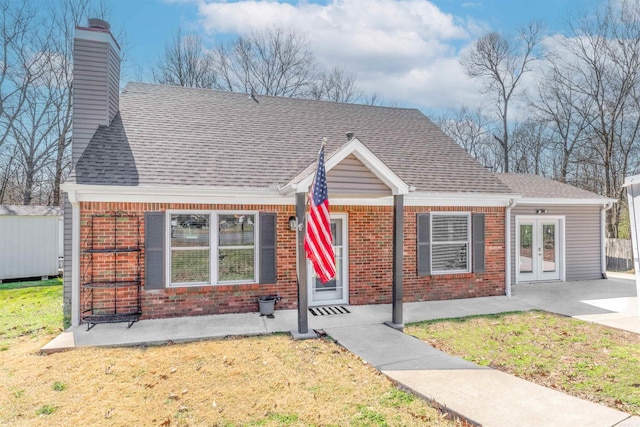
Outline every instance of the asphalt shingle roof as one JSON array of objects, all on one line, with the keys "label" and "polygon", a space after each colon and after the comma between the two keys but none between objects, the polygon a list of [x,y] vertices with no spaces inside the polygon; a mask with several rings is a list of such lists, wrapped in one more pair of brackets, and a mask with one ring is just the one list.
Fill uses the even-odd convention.
[{"label": "asphalt shingle roof", "polygon": [[417,109],[391,108],[266,96],[257,96],[258,103],[245,94],[130,82],[120,96],[120,112],[109,127],[100,127],[81,156],[70,179],[80,184],[119,185],[199,185],[266,188],[285,184],[315,161],[322,138],[328,138],[327,157],[347,143],[346,132],[351,132],[402,179],[420,192],[451,192],[509,194],[511,190],[472,158]]},{"label": "asphalt shingle roof", "polygon": [[495,175],[507,186],[514,192],[526,198],[569,199],[601,199],[605,202],[607,198],[598,194],[547,178],[532,174],[499,173]]}]

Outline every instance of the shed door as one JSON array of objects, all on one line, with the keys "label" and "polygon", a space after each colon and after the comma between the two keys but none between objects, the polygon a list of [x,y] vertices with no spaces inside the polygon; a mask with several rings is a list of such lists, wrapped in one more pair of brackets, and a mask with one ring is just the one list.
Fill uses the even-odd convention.
[{"label": "shed door", "polygon": [[521,219],[517,221],[517,282],[560,280],[562,267],[561,234],[560,228],[562,223],[559,219],[543,218],[535,219]]}]

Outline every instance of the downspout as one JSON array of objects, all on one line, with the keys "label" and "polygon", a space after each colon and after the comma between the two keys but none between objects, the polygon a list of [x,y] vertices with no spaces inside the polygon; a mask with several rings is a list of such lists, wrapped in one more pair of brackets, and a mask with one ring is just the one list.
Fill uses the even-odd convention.
[{"label": "downspout", "polygon": [[80,206],[77,197],[76,190],[69,190],[67,194],[72,207],[72,257],[71,280],[71,326],[80,326],[80,258]]},{"label": "downspout", "polygon": [[505,211],[505,289],[505,293],[507,297],[511,297],[511,210],[516,204],[516,199],[511,199]]},{"label": "downspout", "polygon": [[613,202],[607,202],[602,206],[601,211],[601,274],[603,279],[607,279],[606,268],[606,247],[605,243],[606,233],[606,226],[605,222],[606,218],[605,212],[613,207]]}]

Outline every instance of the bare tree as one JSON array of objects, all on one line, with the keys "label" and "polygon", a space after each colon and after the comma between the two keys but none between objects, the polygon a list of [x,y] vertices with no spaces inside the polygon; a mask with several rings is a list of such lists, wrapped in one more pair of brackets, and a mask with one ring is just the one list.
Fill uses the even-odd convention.
[{"label": "bare tree", "polygon": [[[589,107],[577,109],[589,127],[588,145],[581,150],[585,164],[582,168],[586,174],[596,172],[600,183],[591,183],[596,187],[601,186],[601,192],[607,196],[621,200],[623,180],[631,162],[635,163],[639,154],[638,140],[640,124],[640,3],[624,0],[611,2],[586,17],[571,23],[572,37],[565,39],[562,47],[568,58],[563,64],[564,84],[581,97],[586,98],[585,105]],[[620,217],[621,203],[607,211],[607,235],[615,238]]]},{"label": "bare tree", "polygon": [[553,176],[553,154],[550,149],[551,145],[549,131],[547,124],[543,121],[533,119],[529,119],[521,123],[514,127],[512,137],[519,142],[513,146],[513,152],[512,157],[514,161],[512,171],[516,173],[527,173],[545,176]]},{"label": "bare tree", "polygon": [[[2,26],[3,43],[0,60],[2,67],[0,74],[0,122],[2,126],[0,132],[0,147],[10,142],[18,156],[14,158],[21,167],[23,183],[23,203],[27,204],[31,202],[32,183],[35,170],[44,164],[41,135],[50,133],[43,121],[50,122],[50,115],[47,111],[49,99],[43,101],[39,98],[47,91],[42,90],[51,74],[50,66],[52,62],[52,32],[50,26],[45,25],[44,17],[39,16],[37,9],[27,2],[9,2],[5,0],[0,6]],[[11,177],[10,173],[5,172],[3,177]]]},{"label": "bare tree", "polygon": [[[278,27],[270,27],[219,45],[213,52],[207,51],[200,35],[184,35],[180,32],[166,44],[164,53],[151,72],[156,83],[196,87],[210,88],[227,91],[279,96],[316,99],[350,103],[357,102],[363,97],[363,93],[356,85],[356,77],[342,66],[336,66],[329,71],[322,70],[315,60],[314,56],[308,49],[308,44],[304,35]],[[372,98],[372,103],[378,103],[377,98]]]},{"label": "bare tree", "polygon": [[19,120],[27,98],[26,88],[42,77],[45,71],[41,67],[49,40],[36,31],[45,24],[38,18],[36,9],[27,0],[15,2],[8,0],[3,0],[0,4],[0,32],[1,36],[0,59],[0,148],[10,138],[17,120]]},{"label": "bare tree", "polygon": [[17,170],[17,148],[10,143],[6,143],[0,153],[0,204],[19,204],[22,199],[18,185],[19,177]]},{"label": "bare tree", "polygon": [[328,72],[324,71],[319,74],[311,89],[311,97],[320,100],[327,100],[336,102],[351,103],[356,102],[363,97],[362,91],[357,88],[355,83],[356,79],[355,75],[345,70],[344,67],[335,66],[332,70]]},{"label": "bare tree", "polygon": [[308,49],[308,44],[304,36],[292,31],[287,31],[278,27],[273,27],[260,31],[256,31],[246,37],[239,37],[233,44],[219,46],[216,53],[216,70],[219,76],[219,88],[223,90],[289,97],[309,97],[315,80],[317,67],[313,55]]},{"label": "bare tree", "polygon": [[199,88],[213,88],[218,87],[214,65],[214,58],[212,53],[206,51],[203,45],[202,37],[194,34],[183,35],[179,29],[174,37],[165,44],[165,50],[163,55],[159,60],[156,66],[152,71],[154,81],[157,83]]},{"label": "bare tree", "polygon": [[485,92],[493,95],[496,99],[496,112],[501,124],[501,132],[494,136],[501,146],[503,154],[503,172],[509,172],[509,155],[512,144],[509,137],[510,129],[509,107],[513,98],[519,95],[518,90],[523,77],[530,69],[531,63],[539,58],[537,48],[539,44],[541,28],[538,23],[533,23],[520,31],[515,43],[511,42],[501,34],[494,32],[489,33],[475,42],[472,49],[460,59],[467,74],[471,77],[481,79],[485,85]]},{"label": "bare tree", "polygon": [[[532,106],[538,113],[539,120],[546,122],[552,135],[551,140],[552,148],[557,154],[554,158],[558,164],[555,168],[554,178],[562,182],[576,182],[576,151],[587,144],[589,140],[589,132],[593,119],[593,100],[582,93],[578,93],[572,82],[573,75],[567,70],[563,69],[562,62],[566,59],[560,55],[550,60],[551,67],[544,73],[537,90],[537,97]],[[570,168],[571,167],[572,176],[569,180]]]},{"label": "bare tree", "polygon": [[500,150],[495,140],[492,135],[495,130],[495,121],[483,114],[481,108],[473,109],[464,106],[459,109],[447,111],[442,115],[433,119],[445,133],[461,146],[475,159],[491,171],[497,170],[500,163]]},{"label": "bare tree", "polygon": [[[0,0],[0,12],[2,39],[0,58],[0,147],[4,144],[10,145],[15,155],[0,166],[7,167],[5,171],[0,170],[0,176],[11,181],[3,183],[4,195],[8,188],[21,188],[21,203],[30,204],[37,193],[39,203],[45,202],[60,205],[60,183],[69,164],[66,160],[70,143],[71,123],[71,95],[72,81],[71,64],[74,29],[91,13],[88,0],[57,0],[36,5],[28,1]],[[105,7],[99,2],[98,16],[104,16]]]}]

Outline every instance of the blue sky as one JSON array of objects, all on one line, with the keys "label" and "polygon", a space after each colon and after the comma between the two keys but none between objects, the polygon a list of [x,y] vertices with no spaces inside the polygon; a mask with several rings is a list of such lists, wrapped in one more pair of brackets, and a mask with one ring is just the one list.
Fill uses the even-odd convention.
[{"label": "blue sky", "polygon": [[123,76],[124,80],[134,80],[141,76],[148,79],[150,65],[156,62],[163,50],[164,44],[180,27],[184,33],[200,33],[209,47],[233,34],[247,34],[253,29],[273,24],[293,28],[306,35],[310,47],[320,64],[327,67],[341,65],[355,73],[359,86],[367,93],[377,93],[384,101],[400,106],[417,107],[427,111],[481,104],[477,83],[466,77],[459,63],[459,54],[469,47],[477,37],[491,30],[514,34],[517,28],[533,20],[543,20],[550,34],[565,33],[569,14],[580,15],[594,9],[597,2],[593,0],[386,0],[265,1],[167,0],[110,0],[111,14],[110,20],[115,34],[123,28],[128,38],[128,56]]}]

